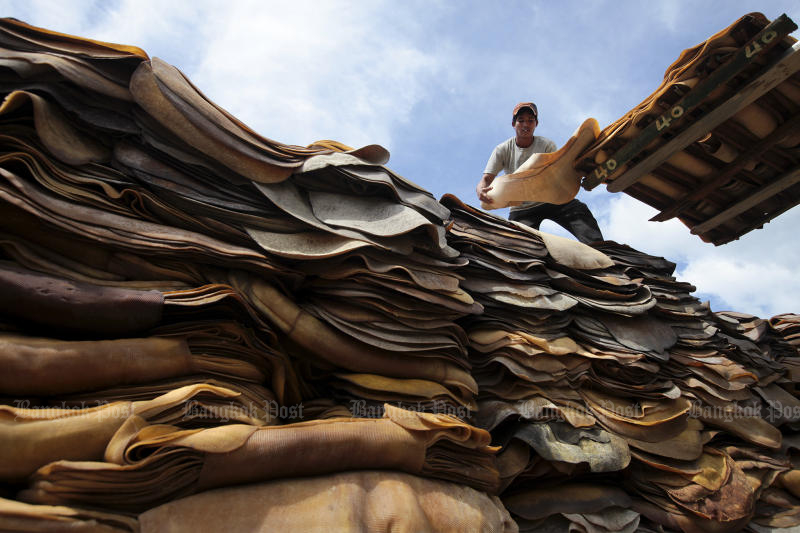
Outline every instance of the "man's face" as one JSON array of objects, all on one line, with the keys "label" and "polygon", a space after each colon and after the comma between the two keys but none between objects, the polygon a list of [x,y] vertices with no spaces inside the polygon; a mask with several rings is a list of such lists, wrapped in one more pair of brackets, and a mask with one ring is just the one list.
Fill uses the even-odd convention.
[{"label": "man's face", "polygon": [[526,109],[524,109],[517,114],[516,121],[514,126],[516,133],[517,139],[532,139],[534,131],[538,123],[532,112]]}]

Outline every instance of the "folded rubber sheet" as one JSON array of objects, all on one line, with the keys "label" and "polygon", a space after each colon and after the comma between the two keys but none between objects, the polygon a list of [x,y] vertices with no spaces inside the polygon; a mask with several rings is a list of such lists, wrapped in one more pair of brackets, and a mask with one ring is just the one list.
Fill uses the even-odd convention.
[{"label": "folded rubber sheet", "polygon": [[112,287],[106,287],[47,276],[16,266],[13,262],[0,263],[0,308],[11,309],[17,318],[53,328],[112,336],[121,336],[145,331],[158,324],[162,316],[163,296],[159,291],[146,291]]},{"label": "folded rubber sheet", "polygon": [[[85,460],[100,460],[113,436],[130,416],[134,416],[157,423],[191,424],[194,419],[201,419],[205,424],[222,423],[234,413],[249,414],[249,409],[241,394],[229,389],[203,384],[194,384],[174,389],[167,393],[147,401],[127,401],[105,402],[93,407],[22,407],[0,406],[0,438],[4,452],[0,466],[0,478],[4,481],[19,481],[25,479],[40,467],[58,459]],[[248,424],[263,425],[276,422],[272,418],[255,419],[242,417]]]},{"label": "folded rubber sheet", "polygon": [[493,464],[496,449],[489,446],[489,433],[470,426],[452,417],[408,411],[387,405],[381,419],[333,418],[274,427],[276,431],[265,431],[268,426],[227,425],[209,429],[183,430],[167,425],[150,425],[139,416],[132,416],[120,426],[106,447],[105,462],[58,461],[40,469],[32,476],[33,484],[20,495],[23,499],[38,503],[78,503],[130,510],[143,510],[169,499],[212,488],[284,478],[366,469],[396,470],[458,482],[489,492],[497,491],[498,479]]},{"label": "folded rubber sheet", "polygon": [[574,199],[580,189],[581,175],[574,167],[575,160],[597,139],[601,129],[595,118],[589,118],[580,125],[576,131],[560,149],[551,153],[535,153],[513,173],[496,177],[491,183],[492,188],[487,195],[492,201],[488,203],[482,202],[481,207],[485,209],[495,209],[522,204],[527,201],[544,202],[554,204],[565,204]]},{"label": "folded rubber sheet", "polygon": [[0,498],[0,528],[6,531],[47,532],[68,531],[82,533],[136,533],[140,531],[139,524],[135,517],[126,515],[64,506],[34,505],[4,498]]},{"label": "folded rubber sheet", "polygon": [[381,532],[395,529],[411,531],[447,532],[451,531],[499,533],[517,531],[516,525],[496,496],[490,496],[463,485],[396,472],[376,471],[360,471],[297,479],[279,480],[266,483],[212,490],[184,498],[152,509],[138,516],[141,533],[224,530],[233,532],[288,531],[312,531],[324,523],[327,530],[348,531]]}]

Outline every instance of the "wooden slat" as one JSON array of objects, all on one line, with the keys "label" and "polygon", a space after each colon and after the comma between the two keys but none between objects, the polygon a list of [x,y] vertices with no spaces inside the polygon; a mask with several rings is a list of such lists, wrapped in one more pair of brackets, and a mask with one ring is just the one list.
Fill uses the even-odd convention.
[{"label": "wooden slat", "polygon": [[659,222],[671,219],[697,201],[705,197],[712,192],[729,181],[735,174],[745,167],[750,160],[759,156],[764,152],[790,134],[795,132],[800,122],[800,112],[782,124],[766,137],[762,139],[743,152],[719,173],[696,189],[681,198],[649,220]]},{"label": "wooden slat", "polygon": [[[722,236],[716,240],[706,239],[707,234],[699,234],[704,240],[708,240],[712,242],[716,245],[720,245],[734,240],[738,240],[741,236],[746,234],[756,229],[762,228],[763,226],[784,213],[796,206],[792,204],[787,203],[784,207],[768,213],[761,217],[757,217],[755,221],[747,225],[733,233],[723,232]],[[715,230],[711,230],[712,234]]]},{"label": "wooden slat", "polygon": [[674,154],[711,131],[720,124],[767,92],[771,90],[800,69],[800,42],[793,44],[773,66],[726,101],[695,122],[685,130],[634,167],[628,170],[620,177],[608,184],[607,189],[611,192],[620,192],[656,168]]},{"label": "wooden slat", "polygon": [[767,199],[792,186],[800,181],[800,165],[798,165],[771,183],[740,202],[721,212],[703,223],[694,226],[691,230],[691,234],[703,234],[755,206]]},{"label": "wooden slat", "polygon": [[[790,167],[794,163],[800,162],[800,157],[796,157],[782,147],[778,146],[774,146],[754,158],[753,161],[765,165],[779,173]],[[733,138],[729,133],[734,130],[742,129],[747,131],[745,127],[731,121],[728,121],[720,127],[714,130],[714,134],[721,140],[735,149],[740,152],[744,152],[747,148],[760,141],[760,139],[751,134],[752,139],[743,144],[736,142],[732,142]],[[758,105],[762,102],[759,100]]]}]

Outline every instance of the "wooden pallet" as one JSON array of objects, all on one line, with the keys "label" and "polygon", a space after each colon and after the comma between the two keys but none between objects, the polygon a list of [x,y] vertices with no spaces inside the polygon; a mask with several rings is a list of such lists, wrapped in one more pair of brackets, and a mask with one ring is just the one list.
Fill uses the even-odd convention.
[{"label": "wooden pallet", "polygon": [[[779,53],[772,49],[780,43],[786,43],[785,37],[798,27],[785,14],[773,21],[636,135],[600,164],[578,158],[576,165],[585,175],[581,186],[589,190],[604,182],[610,192],[626,192],[661,211],[651,220],[662,221],[677,217],[704,240],[719,245],[736,239],[800,203],[800,164],[798,150],[781,148],[778,143],[800,129],[800,101],[787,101],[785,96],[775,94],[775,87],[793,77],[800,82],[800,42]],[[756,102],[775,116],[779,126],[762,139],[744,129],[731,117]],[[687,175],[668,161],[681,150],[713,167],[713,172],[700,177]],[[701,141],[712,137],[737,148],[738,156],[728,163],[705,157]],[[709,105],[709,95],[719,95],[721,91],[730,93]],[[654,180],[663,180],[664,187],[653,187]],[[762,69],[753,67],[769,58]],[[649,186],[641,181],[647,175]],[[755,164],[760,172],[751,172]]]}]

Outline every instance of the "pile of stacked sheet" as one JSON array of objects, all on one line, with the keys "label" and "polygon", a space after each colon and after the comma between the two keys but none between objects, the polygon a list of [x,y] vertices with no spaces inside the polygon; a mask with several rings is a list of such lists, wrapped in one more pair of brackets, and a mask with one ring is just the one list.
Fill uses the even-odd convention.
[{"label": "pile of stacked sheet", "polygon": [[[469,372],[466,335],[455,320],[482,309],[459,285],[455,268],[466,263],[446,242],[444,223],[450,213],[427,192],[380,165],[369,163],[348,154],[340,153],[310,157],[292,178],[279,184],[257,185],[264,196],[284,211],[284,217],[306,225],[300,232],[290,234],[247,229],[262,249],[281,257],[306,276],[292,296],[302,310],[331,329],[330,340],[321,345],[311,342],[298,331],[288,337],[308,351],[316,363],[314,371],[302,375],[318,395],[331,396],[365,413],[380,413],[383,402],[398,402],[424,411],[445,412],[466,418],[474,407],[472,397],[478,390]],[[339,348],[334,337],[352,339],[341,345],[341,356],[329,354]]]},{"label": "pile of stacked sheet", "polygon": [[[455,320],[482,310],[460,286],[455,268],[466,263],[446,242],[444,223],[450,213],[428,193],[382,166],[389,154],[378,145],[355,150],[324,140],[309,148],[284,145],[259,136],[203,96],[177,69],[137,49],[58,34],[6,19],[0,23],[0,309],[0,398],[0,486],[5,499],[0,506],[0,529],[64,527],[136,530],[138,513],[197,492],[249,483],[243,493],[327,490],[328,485],[362,484],[352,495],[354,510],[362,502],[371,515],[329,517],[354,527],[402,517],[401,508],[381,505],[384,500],[419,498],[431,489],[445,492],[439,506],[424,504],[413,520],[443,528],[458,521],[442,512],[458,512],[476,531],[514,526],[494,493],[499,483],[489,434],[463,422],[474,408],[475,382],[469,372],[466,335]],[[295,530],[291,498],[272,507]],[[371,505],[367,496],[376,482],[384,488]],[[461,496],[482,511],[465,515]],[[186,527],[189,515],[164,511]],[[159,518],[144,529],[157,530],[166,524]],[[308,485],[298,478],[328,475]],[[218,507],[220,521],[229,513]]]},{"label": "pile of stacked sheet", "polygon": [[786,313],[775,316],[770,319],[770,325],[781,334],[786,341],[796,347],[800,346],[800,315],[790,313]]},{"label": "pile of stacked sheet", "polygon": [[800,397],[800,389],[797,387],[800,382],[800,315],[790,313],[786,313],[772,317],[769,321],[775,331],[779,332],[785,341],[795,348],[796,352],[792,355],[787,355],[782,361],[784,365],[788,370],[784,386],[794,393],[795,397]]},{"label": "pile of stacked sheet", "polygon": [[590,247],[490,215],[448,196],[440,200],[383,166],[389,155],[378,145],[355,150],[330,140],[299,148],[263,138],[205,98],[178,70],[136,48],[85,40],[2,19],[0,36],[0,444],[0,530],[228,531],[329,529],[503,531],[544,528],[589,531],[751,529],[800,525],[799,365],[796,314],[765,320],[734,313],[713,313],[672,276],[675,264],[609,241]]},{"label": "pile of stacked sheet", "polygon": [[[453,212],[452,243],[471,263],[462,270],[465,286],[484,307],[484,314],[462,319],[471,341],[471,358],[479,387],[477,425],[491,431],[495,444],[503,446],[498,458],[504,502],[523,530],[564,530],[571,525],[579,530],[624,531],[661,526],[689,531],[741,529],[753,520],[754,527],[794,524],[797,472],[793,448],[800,408],[789,371],[796,352],[767,321],[758,321],[758,335],[750,327],[759,319],[734,313],[713,313],[690,294],[695,288],[672,277],[675,264],[613,242],[597,243],[592,247],[545,234],[471,208],[450,196],[441,201]],[[774,517],[767,511],[777,504]]]}]

